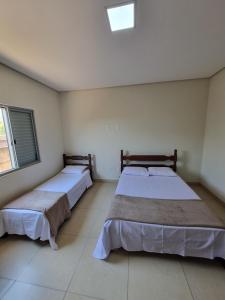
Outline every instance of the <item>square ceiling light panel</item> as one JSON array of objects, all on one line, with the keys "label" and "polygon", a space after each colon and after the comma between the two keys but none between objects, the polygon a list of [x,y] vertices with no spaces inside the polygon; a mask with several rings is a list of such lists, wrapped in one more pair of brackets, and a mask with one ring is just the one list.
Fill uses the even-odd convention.
[{"label": "square ceiling light panel", "polygon": [[133,2],[128,2],[130,3],[119,4],[118,6],[108,7],[107,9],[107,13],[110,25],[111,31],[116,31],[134,28],[135,22],[135,3]]}]

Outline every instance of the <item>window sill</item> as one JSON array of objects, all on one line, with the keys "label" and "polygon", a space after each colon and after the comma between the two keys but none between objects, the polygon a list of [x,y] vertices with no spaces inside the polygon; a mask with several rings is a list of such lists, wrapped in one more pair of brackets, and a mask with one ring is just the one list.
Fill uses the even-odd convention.
[{"label": "window sill", "polygon": [[13,169],[0,173],[0,178],[15,172],[18,171],[19,171],[32,166],[37,164],[41,163],[41,160],[40,160],[33,162],[29,164],[28,164],[25,166],[18,168]]}]

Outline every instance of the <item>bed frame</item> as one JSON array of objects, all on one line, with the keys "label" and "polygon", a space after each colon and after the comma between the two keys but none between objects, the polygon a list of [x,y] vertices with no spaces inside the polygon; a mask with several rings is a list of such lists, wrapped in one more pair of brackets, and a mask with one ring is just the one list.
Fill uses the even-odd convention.
[{"label": "bed frame", "polygon": [[[173,155],[165,156],[167,155],[124,155],[124,153],[122,149],[121,152],[121,172],[122,172],[124,167],[130,166],[145,167],[169,167],[173,169],[176,173],[177,167],[177,149],[175,149]],[[150,163],[146,163],[142,164],[136,163],[131,163],[134,162],[152,162]],[[163,164],[151,163],[154,162],[166,162]]]},{"label": "bed frame", "polygon": [[[91,153],[85,156],[79,155],[71,155],[63,154],[63,159],[64,167],[68,165],[76,165],[87,166],[88,170],[89,168],[91,179],[93,180],[92,160],[92,158]],[[87,161],[83,163],[78,162],[81,161]]]}]

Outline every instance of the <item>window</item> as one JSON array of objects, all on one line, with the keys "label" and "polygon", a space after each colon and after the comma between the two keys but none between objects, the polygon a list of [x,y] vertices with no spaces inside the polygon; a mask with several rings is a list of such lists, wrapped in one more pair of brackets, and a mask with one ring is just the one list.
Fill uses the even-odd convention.
[{"label": "window", "polygon": [[127,29],[135,27],[134,26],[135,21],[134,14],[135,4],[134,2],[131,2],[122,4],[112,7],[108,7],[107,10],[108,17],[110,25],[111,31],[115,31]]},{"label": "window", "polygon": [[0,105],[0,175],[4,174],[13,170],[19,169],[40,161],[38,146],[37,141],[36,134],[33,111],[31,110],[19,108]]},{"label": "window", "polygon": [[13,153],[11,137],[9,133],[9,131],[7,119],[7,113],[5,108],[1,107],[0,108],[0,174],[4,172],[6,172],[12,169],[16,166],[14,163],[13,157]]}]

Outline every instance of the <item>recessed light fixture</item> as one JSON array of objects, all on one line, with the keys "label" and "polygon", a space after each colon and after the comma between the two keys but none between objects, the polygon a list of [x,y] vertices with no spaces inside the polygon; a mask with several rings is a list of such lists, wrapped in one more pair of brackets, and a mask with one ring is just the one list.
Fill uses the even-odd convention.
[{"label": "recessed light fixture", "polygon": [[116,31],[134,28],[135,24],[135,5],[134,1],[130,1],[132,2],[128,2],[120,4],[116,6],[110,7],[107,8],[107,13],[110,25],[111,31]]}]

